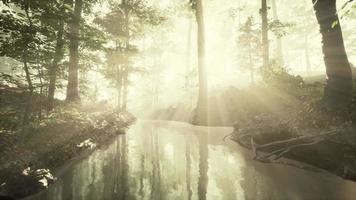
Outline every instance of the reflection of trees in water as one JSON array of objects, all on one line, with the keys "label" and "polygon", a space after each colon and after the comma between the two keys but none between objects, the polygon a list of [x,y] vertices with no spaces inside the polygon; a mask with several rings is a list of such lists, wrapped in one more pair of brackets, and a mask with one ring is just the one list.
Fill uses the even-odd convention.
[{"label": "reflection of trees in water", "polygon": [[[113,156],[108,158],[108,162],[102,167],[104,188],[103,191],[104,192],[103,196],[99,198],[109,199],[107,200],[116,199],[124,200],[129,199],[130,189],[128,179],[129,170],[128,157],[128,152],[127,135],[120,135],[115,144]],[[87,196],[92,197],[92,194]]]},{"label": "reflection of trees in water", "polygon": [[206,200],[207,189],[208,183],[208,133],[201,133],[198,135],[199,139],[199,170],[198,189],[198,196],[199,200]]},{"label": "reflection of trees in water", "polygon": [[119,198],[120,200],[124,200],[128,199],[128,196],[130,189],[128,186],[128,175],[129,171],[128,158],[128,149],[127,140],[127,136],[126,134],[121,137],[120,136],[121,148],[120,160],[121,159],[120,181]]},{"label": "reflection of trees in water", "polygon": [[152,126],[151,128],[150,137],[151,152],[152,158],[151,163],[152,161],[152,171],[151,186],[151,190],[150,199],[153,200],[159,200],[163,199],[162,196],[162,192],[161,175],[160,156],[160,152],[158,142],[158,136],[156,131],[156,127]]},{"label": "reflection of trees in water", "polygon": [[225,200],[235,200],[237,197],[237,193],[235,184],[235,180],[239,177],[232,176],[228,176],[232,173],[230,173],[228,168],[230,167],[228,164],[227,166],[223,166],[217,170],[219,170],[219,172],[213,175],[215,178],[217,187],[218,187],[221,193],[222,198],[220,199]]},{"label": "reflection of trees in water", "polygon": [[243,180],[239,182],[241,186],[244,191],[246,200],[257,200],[262,199],[260,200],[269,199],[289,199],[292,197],[288,193],[281,188],[276,188],[277,182],[280,181],[277,177],[269,176],[274,173],[278,174],[280,172],[278,171],[273,172],[273,170],[266,170],[265,166],[259,163],[254,163],[258,161],[248,160],[250,161],[246,161],[246,166],[241,169]]},{"label": "reflection of trees in water", "polygon": [[258,192],[257,190],[258,186],[257,173],[254,167],[255,166],[249,166],[241,168],[243,179],[244,180],[240,181],[241,188],[244,190],[245,198],[247,200],[253,200],[258,199]]},{"label": "reflection of trees in water", "polygon": [[64,174],[63,179],[64,180],[63,182],[62,199],[73,199],[73,172],[74,171],[70,170]]},{"label": "reflection of trees in water", "polygon": [[192,196],[191,181],[191,155],[190,157],[191,152],[190,147],[191,149],[191,139],[192,139],[189,134],[185,134],[185,142],[186,146],[185,150],[186,164],[186,184],[187,194],[188,200],[191,200]]},{"label": "reflection of trees in water", "polygon": [[142,154],[140,160],[140,167],[139,188],[139,195],[142,199],[144,195],[144,183],[145,167],[145,156],[146,155]]},{"label": "reflection of trees in water", "polygon": [[[121,150],[120,139],[118,139],[117,138],[116,142],[114,158],[114,162],[113,166],[114,170],[112,174],[108,174],[114,180],[113,183],[113,189],[111,192],[113,199],[117,199],[119,196],[120,181],[121,163]],[[120,138],[122,136],[118,137]]]},{"label": "reflection of trees in water", "polygon": [[118,169],[116,152],[117,146],[118,145],[116,141],[115,144],[115,154],[113,155],[113,159],[108,159],[106,163],[104,165],[102,169],[103,173],[103,181],[104,185],[103,192],[104,194],[103,199],[107,200],[111,199],[115,199],[117,196],[115,189],[116,189],[116,185],[117,173]]}]

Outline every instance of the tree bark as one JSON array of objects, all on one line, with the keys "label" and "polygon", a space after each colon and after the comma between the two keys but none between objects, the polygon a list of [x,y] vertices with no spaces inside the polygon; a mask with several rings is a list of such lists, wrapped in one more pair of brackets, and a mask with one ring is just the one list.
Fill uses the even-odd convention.
[{"label": "tree bark", "polygon": [[205,63],[205,30],[203,10],[203,5],[202,0],[196,0],[196,12],[195,10],[197,24],[198,52],[198,59],[199,81],[199,93],[194,122],[195,124],[206,125],[208,124],[208,96],[207,75]]},{"label": "tree bark", "polygon": [[266,69],[269,67],[269,50],[268,31],[268,21],[267,14],[268,16],[267,4],[266,0],[262,0],[261,5],[262,3],[260,14],[261,12],[262,24],[262,43],[263,53],[262,51],[263,57],[263,68]]},{"label": "tree bark", "polygon": [[319,24],[322,37],[322,51],[323,51],[327,77],[327,84],[324,91],[323,106],[331,110],[342,110],[347,108],[350,104],[352,100],[353,85],[352,84],[352,75],[349,61],[348,60],[344,45],[342,32],[336,8],[336,0],[312,0],[316,17]]},{"label": "tree bark", "polygon": [[78,81],[79,61],[79,50],[78,52],[79,44],[79,30],[82,10],[83,4],[83,0],[75,0],[74,10],[72,23],[70,25],[70,56],[69,60],[68,79],[67,91],[66,100],[69,102],[80,101],[78,85]]},{"label": "tree bark", "polygon": [[[49,71],[49,77],[48,96],[48,111],[52,110],[54,107],[54,97],[56,86],[56,81],[58,68],[58,64],[63,57],[63,51],[64,41],[63,37],[64,29],[64,20],[60,19],[57,33],[56,46],[55,53],[52,65]],[[62,9],[62,12],[64,12],[64,5]]]}]

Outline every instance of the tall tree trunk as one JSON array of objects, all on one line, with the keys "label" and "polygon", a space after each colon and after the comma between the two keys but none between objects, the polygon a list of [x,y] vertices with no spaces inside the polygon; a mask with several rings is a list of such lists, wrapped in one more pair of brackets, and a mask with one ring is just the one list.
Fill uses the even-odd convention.
[{"label": "tall tree trunk", "polygon": [[[280,65],[284,65],[283,50],[282,42],[282,38],[281,37],[277,37],[277,42],[276,55],[277,59],[276,59]],[[276,0],[272,0],[271,3],[272,1],[272,6],[273,16],[274,20],[279,20],[278,16]]]},{"label": "tall tree trunk", "polygon": [[208,96],[207,75],[205,63],[205,30],[203,10],[203,5],[202,0],[196,0],[196,12],[195,10],[197,24],[198,52],[198,67],[199,73],[198,71],[199,77],[199,93],[197,105],[196,109],[195,118],[193,123],[203,125],[207,125],[208,123]]},{"label": "tall tree trunk", "polygon": [[31,95],[32,95],[34,90],[31,78],[29,69],[27,59],[27,54],[26,52],[24,56],[24,60],[23,64],[26,77],[26,80],[28,85],[28,89]]},{"label": "tall tree trunk", "polygon": [[79,50],[78,52],[79,44],[79,32],[81,16],[82,11],[83,7],[83,0],[75,0],[74,10],[73,17],[72,21],[70,25],[70,52],[69,63],[68,78],[67,93],[66,100],[69,102],[78,101],[80,100],[79,93],[78,82],[79,60]]},{"label": "tall tree trunk", "polygon": [[[26,78],[26,80],[28,84],[28,88],[29,92],[27,96],[27,100],[25,106],[24,117],[23,115],[22,125],[24,126],[28,124],[30,116],[30,113],[32,101],[33,92],[34,90],[28,65],[28,50],[30,42],[31,42],[29,38],[33,37],[30,35],[26,35],[25,44],[25,46],[23,52],[23,68],[25,72]],[[26,5],[25,10],[26,16],[29,22],[29,30],[27,34],[31,34],[32,32],[32,28],[33,26],[31,18],[29,14],[29,7],[30,6]]]},{"label": "tall tree trunk", "polygon": [[44,83],[43,80],[43,75],[41,67],[41,65],[38,65],[37,67],[37,71],[40,83],[40,89],[39,94],[40,98],[37,99],[36,103],[38,106],[38,119],[42,120],[42,105],[45,103],[42,100],[42,96],[46,96],[44,95],[43,94]]},{"label": "tall tree trunk", "polygon": [[[59,27],[58,25],[56,44],[55,53],[52,65],[50,69],[49,70],[49,77],[48,96],[48,108],[47,106],[48,111],[52,110],[54,107],[54,97],[56,86],[56,81],[58,68],[58,64],[63,57],[63,51],[64,41],[63,37],[64,29],[64,21],[62,17],[59,21]],[[64,12],[64,4],[62,9],[62,12]]]},{"label": "tall tree trunk", "polygon": [[269,50],[268,31],[268,21],[267,14],[268,16],[267,4],[266,0],[262,0],[262,4],[260,14],[261,12],[262,22],[262,44],[263,50],[262,48],[263,60],[263,68],[266,69],[269,67]]},{"label": "tall tree trunk", "polygon": [[129,13],[128,5],[125,4],[127,4],[127,0],[122,0],[122,4],[124,5],[124,29],[126,37],[125,47],[126,49],[126,54],[125,61],[123,65],[122,75],[123,93],[122,111],[127,111],[127,104],[128,88],[128,84],[129,66],[130,62],[129,58],[130,50],[130,40]]},{"label": "tall tree trunk", "polygon": [[[27,79],[29,93],[28,93],[25,105],[25,109],[23,118],[22,123],[23,127],[24,126],[28,124],[31,112],[31,108],[33,92],[33,87],[32,83],[28,66],[27,59],[27,53],[25,53],[24,58],[24,69],[26,76],[26,81]],[[27,51],[26,49],[25,51]]]},{"label": "tall tree trunk", "polygon": [[352,100],[353,85],[352,84],[352,75],[349,61],[348,60],[344,45],[342,31],[336,9],[336,0],[312,0],[317,20],[319,24],[322,37],[322,49],[324,56],[324,60],[326,68],[326,73],[328,78],[324,93],[323,106],[331,110],[341,110],[347,108],[350,104]]}]

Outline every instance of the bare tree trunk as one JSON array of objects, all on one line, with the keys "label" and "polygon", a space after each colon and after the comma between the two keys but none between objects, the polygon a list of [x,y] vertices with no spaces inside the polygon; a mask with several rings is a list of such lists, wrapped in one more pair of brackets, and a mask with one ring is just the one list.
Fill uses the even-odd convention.
[{"label": "bare tree trunk", "polygon": [[[64,20],[60,18],[57,32],[57,36],[55,53],[52,65],[50,69],[49,70],[49,77],[48,96],[48,103],[47,107],[48,111],[52,110],[54,107],[54,97],[56,86],[56,81],[58,68],[58,64],[63,57],[63,51],[64,41],[63,37],[64,29]],[[61,12],[65,12],[64,8],[64,4],[61,10],[63,11]]]},{"label": "bare tree trunk", "polygon": [[268,31],[268,21],[267,14],[268,16],[267,4],[266,0],[262,0],[262,6],[260,11],[262,19],[262,44],[263,48],[262,52],[263,56],[263,68],[266,69],[269,67],[269,50]]},{"label": "bare tree trunk", "polygon": [[347,108],[351,104],[353,91],[351,67],[345,50],[342,32],[336,9],[336,0],[312,0],[317,20],[319,24],[322,37],[322,47],[327,76],[328,77],[327,82],[324,92],[323,106],[331,110],[342,110]]},{"label": "bare tree trunk", "polygon": [[24,54],[25,60],[23,64],[26,77],[26,80],[28,85],[28,89],[31,95],[32,95],[34,90],[30,74],[27,61],[27,53],[25,56]]},{"label": "bare tree trunk", "polygon": [[75,0],[73,19],[70,25],[70,53],[69,64],[68,77],[67,94],[66,98],[67,102],[80,101],[78,83],[79,60],[79,50],[78,52],[79,44],[79,32],[81,16],[83,4],[83,0]]},{"label": "bare tree trunk", "polygon": [[196,19],[198,28],[197,32],[198,44],[198,58],[199,80],[199,91],[198,102],[197,104],[195,118],[193,123],[203,125],[207,125],[208,123],[208,96],[207,75],[205,63],[205,30],[203,10],[203,5],[202,0],[196,0]]},{"label": "bare tree trunk", "polygon": [[130,36],[129,17],[129,11],[126,4],[127,3],[126,1],[128,0],[122,0],[122,4],[124,5],[124,28],[126,36],[126,45],[125,43],[126,48],[126,52],[127,52],[125,60],[122,71],[122,75],[123,93],[122,111],[127,111],[127,105],[128,87],[128,82],[129,64],[129,56],[128,58],[130,51]]},{"label": "bare tree trunk", "polygon": [[[283,50],[282,42],[282,38],[281,37],[277,37],[277,45],[276,52],[277,60],[280,65],[284,65]],[[273,16],[274,20],[279,20],[277,10],[276,0],[272,0],[271,3],[272,1],[272,6]]]},{"label": "bare tree trunk", "polygon": [[[24,126],[28,124],[30,116],[31,110],[32,99],[33,93],[33,87],[30,75],[29,69],[27,63],[27,53],[25,53],[24,58],[24,69],[26,76],[26,81],[27,79],[29,93],[28,93],[26,101],[24,114],[22,123]],[[26,49],[25,51],[27,51]]]},{"label": "bare tree trunk", "polygon": [[[28,88],[29,92],[27,98],[22,124],[23,126],[27,125],[30,117],[30,108],[31,108],[33,92],[34,90],[32,82],[28,65],[28,50],[30,42],[29,39],[26,39],[25,46],[23,52],[23,68],[25,72],[26,78],[26,80],[28,84]],[[30,29],[29,33],[33,32],[31,30],[33,26],[32,21],[29,15],[29,9],[28,5],[26,5],[25,10],[26,16],[29,22],[29,29]],[[25,37],[28,38],[30,37]]]},{"label": "bare tree trunk", "polygon": [[37,67],[37,72],[39,77],[40,85],[40,90],[39,94],[40,98],[38,99],[37,100],[36,104],[38,107],[38,119],[42,119],[42,108],[43,104],[42,97],[43,95],[44,97],[43,92],[44,85],[43,80],[43,74],[41,68],[41,67],[39,64]]}]

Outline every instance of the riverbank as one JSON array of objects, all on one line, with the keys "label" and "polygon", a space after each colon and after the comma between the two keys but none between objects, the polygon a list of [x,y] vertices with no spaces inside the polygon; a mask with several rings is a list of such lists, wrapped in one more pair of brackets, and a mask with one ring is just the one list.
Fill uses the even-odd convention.
[{"label": "riverbank", "polygon": [[57,179],[53,175],[57,169],[79,156],[88,154],[110,141],[116,136],[120,134],[124,134],[126,129],[136,120],[129,112],[118,113],[107,108],[91,109],[100,107],[96,104],[89,107],[74,105],[58,105],[55,110],[46,114],[42,113],[41,117],[34,118],[26,125],[21,125],[21,109],[23,104],[16,102],[23,102],[20,97],[26,96],[20,93],[17,96],[13,94],[8,96],[17,100],[2,101],[1,114],[0,151],[0,197],[8,196],[17,199],[33,194],[45,188]]},{"label": "riverbank", "polygon": [[[323,94],[324,82],[306,82],[301,77],[289,75],[285,70],[265,75],[265,80],[258,85],[245,89],[230,88],[219,92],[211,92],[209,99],[209,126],[234,126],[235,130],[231,138],[244,147],[251,149],[257,155],[253,158],[262,162],[273,163],[278,162],[279,158],[285,157],[309,164],[328,171],[343,178],[356,181],[356,98],[351,107],[344,111],[335,112],[326,110],[319,104]],[[192,113],[192,109],[183,104],[158,111],[152,114],[153,118],[170,120],[185,121],[189,122],[189,114],[183,115],[181,113]]]}]

